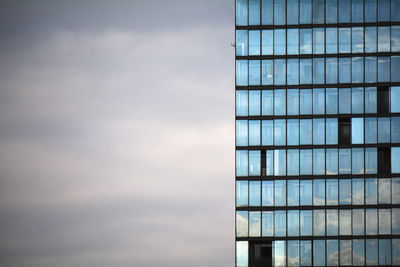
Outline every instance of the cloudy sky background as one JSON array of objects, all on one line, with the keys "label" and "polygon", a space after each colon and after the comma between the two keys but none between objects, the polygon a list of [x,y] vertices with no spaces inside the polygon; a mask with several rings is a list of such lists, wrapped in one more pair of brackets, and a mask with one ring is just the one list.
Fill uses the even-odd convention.
[{"label": "cloudy sky background", "polygon": [[234,41],[234,0],[150,0],[16,1],[0,1],[0,266],[14,267],[127,266],[153,267],[178,266],[234,266],[234,50],[229,44]]}]

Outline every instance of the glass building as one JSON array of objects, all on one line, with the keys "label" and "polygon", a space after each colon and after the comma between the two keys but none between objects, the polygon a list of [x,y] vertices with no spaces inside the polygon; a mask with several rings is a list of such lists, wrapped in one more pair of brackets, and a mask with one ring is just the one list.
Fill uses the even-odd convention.
[{"label": "glass building", "polygon": [[400,0],[236,0],[236,180],[236,267],[273,266],[400,266]]}]

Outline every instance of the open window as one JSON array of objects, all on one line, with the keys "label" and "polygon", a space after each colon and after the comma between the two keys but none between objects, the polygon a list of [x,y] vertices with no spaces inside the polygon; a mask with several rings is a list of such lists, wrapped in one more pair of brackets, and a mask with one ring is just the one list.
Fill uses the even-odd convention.
[{"label": "open window", "polygon": [[272,241],[261,242],[251,242],[249,248],[249,267],[267,267],[271,266],[272,267]]}]

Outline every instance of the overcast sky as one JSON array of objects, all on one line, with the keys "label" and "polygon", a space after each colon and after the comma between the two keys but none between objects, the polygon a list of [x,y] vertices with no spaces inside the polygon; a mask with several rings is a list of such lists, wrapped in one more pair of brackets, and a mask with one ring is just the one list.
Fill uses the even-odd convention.
[{"label": "overcast sky", "polygon": [[105,266],[172,267],[221,267],[234,265],[234,50],[229,44],[234,41],[234,0],[159,0],[27,1],[2,0],[0,7],[0,266],[15,267],[101,267]]}]

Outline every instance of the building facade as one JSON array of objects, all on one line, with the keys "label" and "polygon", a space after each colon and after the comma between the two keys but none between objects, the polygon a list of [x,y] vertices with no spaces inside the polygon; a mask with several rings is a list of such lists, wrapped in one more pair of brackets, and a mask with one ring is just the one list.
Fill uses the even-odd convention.
[{"label": "building facade", "polygon": [[347,266],[400,265],[400,0],[236,0],[236,180],[236,267],[273,266]]}]

